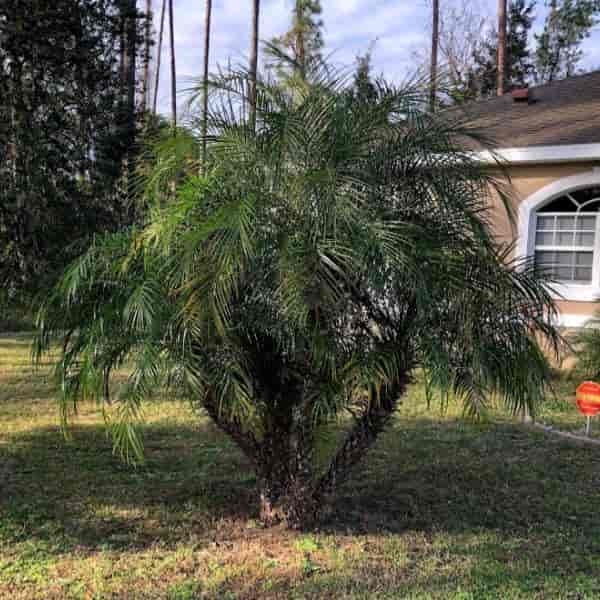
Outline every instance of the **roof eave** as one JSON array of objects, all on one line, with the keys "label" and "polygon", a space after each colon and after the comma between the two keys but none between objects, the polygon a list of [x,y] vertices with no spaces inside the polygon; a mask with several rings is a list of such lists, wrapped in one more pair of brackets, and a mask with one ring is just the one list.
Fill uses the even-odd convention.
[{"label": "roof eave", "polygon": [[600,142],[590,144],[554,145],[514,148],[502,148],[471,153],[473,157],[491,165],[497,164],[512,165],[543,164],[575,163],[600,161]]}]

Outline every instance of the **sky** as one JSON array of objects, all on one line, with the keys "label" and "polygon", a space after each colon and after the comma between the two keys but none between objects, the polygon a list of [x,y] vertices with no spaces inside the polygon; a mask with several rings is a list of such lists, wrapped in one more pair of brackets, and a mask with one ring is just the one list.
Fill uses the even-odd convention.
[{"label": "sky", "polygon": [[[429,43],[428,23],[430,19],[431,0],[322,0],[326,53],[340,66],[352,65],[356,56],[365,53],[374,41],[373,65],[375,73],[382,73],[386,79],[400,81],[410,75],[419,66],[415,59],[415,51],[427,48]],[[249,48],[252,0],[213,0],[213,10],[211,44],[211,70],[220,64],[247,62]],[[203,61],[204,0],[174,0],[174,13],[177,73],[177,87],[180,94],[179,105],[183,104],[183,98],[192,78],[200,77]],[[269,40],[289,29],[293,0],[261,0],[260,40]],[[159,93],[159,107],[161,112],[168,113],[170,88],[168,30],[166,24]],[[585,55],[583,66],[589,69],[600,67],[600,29],[598,26],[583,46]],[[495,15],[497,0],[472,0],[482,14]],[[542,27],[545,10],[543,0],[538,0],[538,18],[534,30]],[[153,0],[156,30],[158,30],[161,0]],[[138,0],[141,9],[146,1]],[[449,3],[454,0],[440,0]]]}]

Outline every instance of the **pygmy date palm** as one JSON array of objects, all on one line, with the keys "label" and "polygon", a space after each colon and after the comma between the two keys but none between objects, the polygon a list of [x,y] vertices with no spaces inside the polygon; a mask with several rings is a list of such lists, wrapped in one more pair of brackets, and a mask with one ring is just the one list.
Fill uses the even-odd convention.
[{"label": "pygmy date palm", "polygon": [[[255,124],[248,126],[247,75],[233,74],[215,85],[211,98],[206,176],[201,179],[172,144],[168,156],[158,154],[144,192],[152,205],[144,228],[98,240],[66,273],[40,312],[38,350],[43,351],[59,336],[62,350],[58,367],[65,409],[81,396],[103,398],[112,368],[127,363],[131,376],[115,398],[119,419],[113,423],[116,448],[130,459],[140,458],[141,446],[135,429],[142,402],[158,385],[169,384],[185,395],[237,444],[256,471],[262,517],[267,523],[283,518],[292,526],[306,526],[330,507],[336,490],[389,424],[415,370],[420,368],[429,385],[462,397],[469,412],[480,412],[490,395],[504,400],[511,409],[535,411],[549,373],[540,340],[558,341],[550,322],[555,311],[550,295],[529,264],[512,262],[510,249],[496,246],[487,221],[492,190],[503,195],[503,187],[459,146],[467,131],[464,124],[426,112],[427,98],[411,87],[395,89],[380,85],[376,99],[361,100],[338,79],[321,75],[288,93],[282,86],[259,80]],[[314,453],[323,428],[338,418],[344,433],[337,450],[318,468]]]}]

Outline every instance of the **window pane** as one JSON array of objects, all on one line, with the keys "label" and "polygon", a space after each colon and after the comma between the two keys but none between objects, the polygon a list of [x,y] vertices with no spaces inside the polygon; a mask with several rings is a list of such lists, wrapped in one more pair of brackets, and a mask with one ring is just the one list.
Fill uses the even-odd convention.
[{"label": "window pane", "polygon": [[552,264],[554,252],[550,251],[536,251],[535,256],[535,263],[538,265],[543,266],[547,265]]},{"label": "window pane", "polygon": [[555,242],[557,246],[574,246],[574,232],[558,232],[556,235],[556,240]]},{"label": "window pane", "polygon": [[577,229],[587,231],[594,231],[596,223],[596,218],[592,216],[580,216],[578,219],[578,224]]},{"label": "window pane", "polygon": [[575,245],[577,246],[592,247],[592,249],[594,245],[595,235],[593,232],[587,232],[583,233],[577,233],[575,239]]},{"label": "window pane", "polygon": [[557,219],[557,228],[560,230],[571,230],[575,229],[575,216],[559,216]]},{"label": "window pane", "polygon": [[560,281],[568,281],[572,280],[573,274],[573,269],[570,267],[556,267],[553,271],[554,278]]},{"label": "window pane", "polygon": [[567,252],[561,251],[556,253],[555,263],[562,266],[571,265],[574,263],[574,258],[575,252]]},{"label": "window pane", "polygon": [[583,283],[587,283],[591,282],[592,276],[592,267],[575,267],[575,275],[574,280]]},{"label": "window pane", "polygon": [[546,213],[551,212],[575,212],[578,207],[568,196],[561,196],[551,202],[540,209],[540,212]]},{"label": "window pane", "polygon": [[593,263],[593,252],[576,252],[576,265],[581,266],[587,266],[591,267]]},{"label": "window pane", "polygon": [[554,236],[553,232],[538,232],[536,235],[536,245],[541,246],[550,246],[554,245]]},{"label": "window pane", "polygon": [[555,218],[551,217],[537,216],[537,230],[554,230],[554,224]]}]

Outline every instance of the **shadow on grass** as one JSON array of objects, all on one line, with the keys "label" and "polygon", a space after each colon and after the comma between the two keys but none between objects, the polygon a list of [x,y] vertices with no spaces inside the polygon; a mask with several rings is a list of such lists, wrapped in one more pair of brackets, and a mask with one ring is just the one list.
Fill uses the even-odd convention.
[{"label": "shadow on grass", "polygon": [[[146,464],[136,469],[124,466],[113,454],[104,430],[97,425],[74,429],[74,441],[66,444],[56,428],[40,429],[12,437],[9,444],[0,445],[0,539],[6,542],[35,538],[55,542],[62,547],[145,547],[154,543],[177,544],[194,536],[201,539],[230,539],[247,535],[246,522],[256,518],[255,478],[249,465],[233,445],[209,424],[199,422],[197,426],[159,424],[145,427]],[[398,419],[350,480],[341,488],[334,516],[321,530],[333,533],[370,534],[400,533],[405,531],[463,533],[491,530],[509,538],[534,535],[551,549],[553,536],[563,535],[561,543],[596,552],[600,551],[600,525],[597,518],[600,455],[597,450],[572,446],[507,424],[492,426],[465,425],[458,422]]]}]

